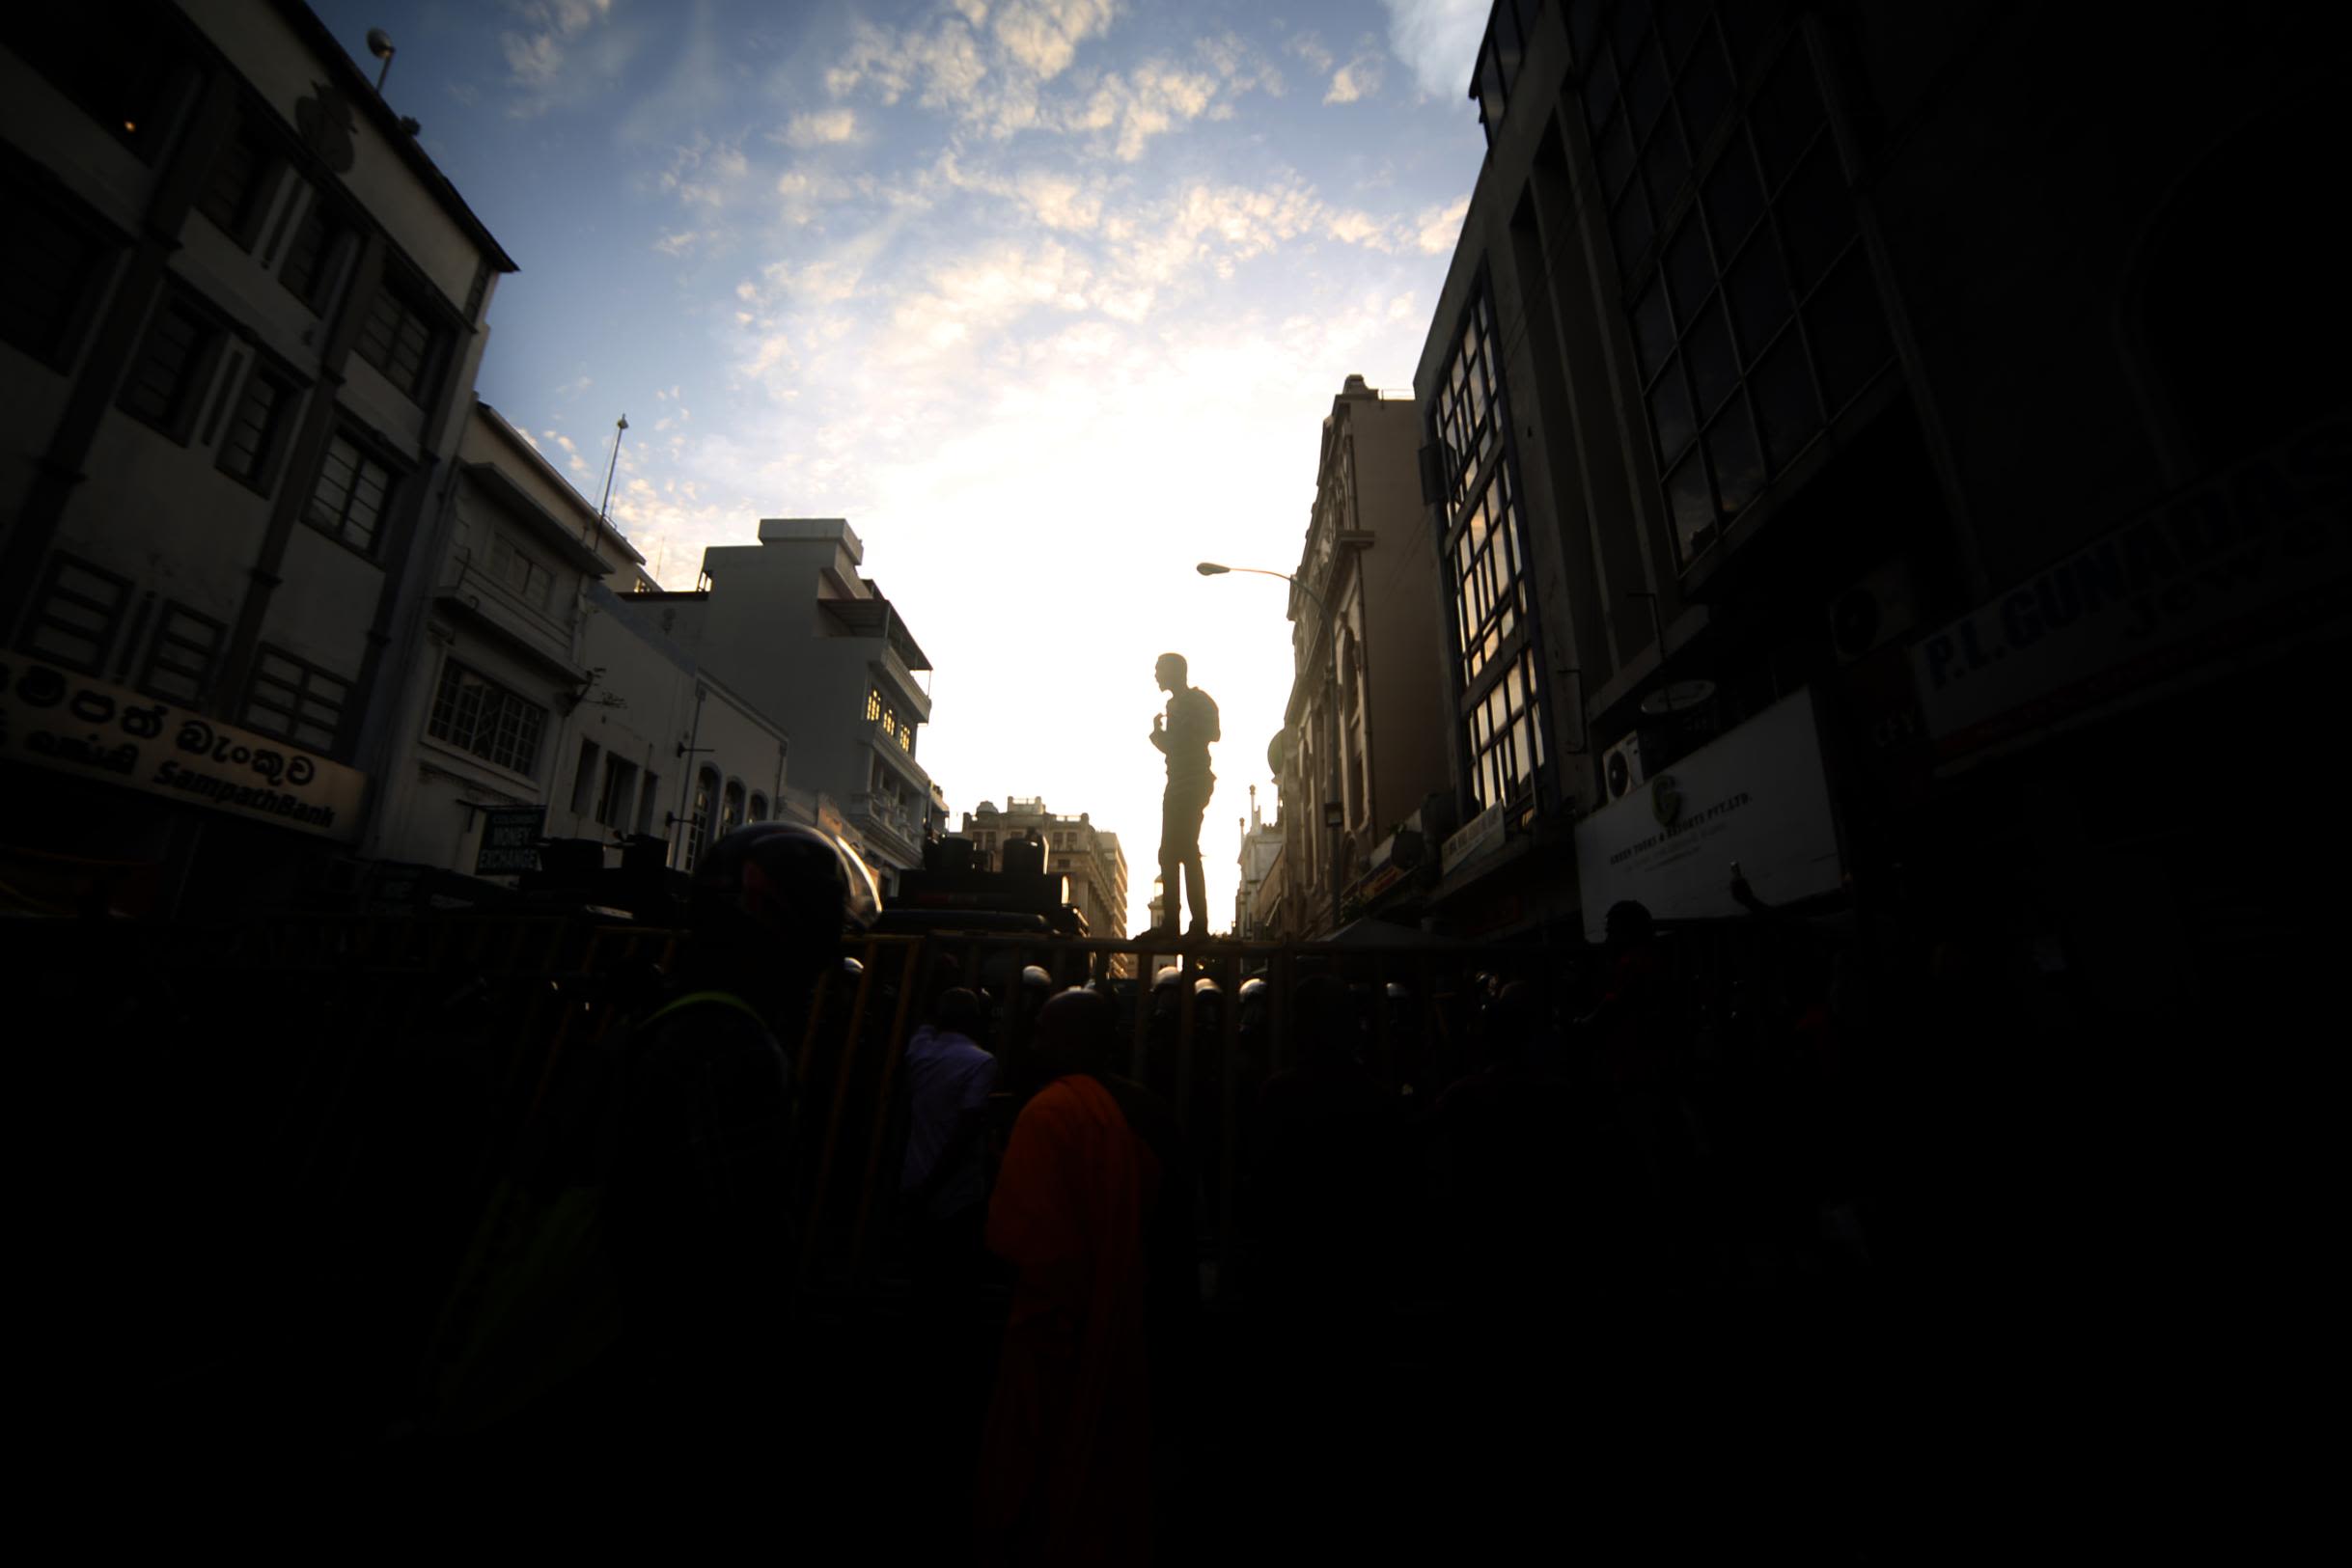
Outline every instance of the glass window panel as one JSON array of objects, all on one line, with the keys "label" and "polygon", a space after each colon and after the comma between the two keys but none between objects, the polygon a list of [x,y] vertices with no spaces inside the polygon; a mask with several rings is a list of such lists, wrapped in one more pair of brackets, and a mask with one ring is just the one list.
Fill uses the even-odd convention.
[{"label": "glass window panel", "polygon": [[1786,249],[1792,282],[1799,297],[1809,290],[1848,244],[1855,233],[1856,218],[1831,146],[1826,138],[1783,192],[1775,207]]},{"label": "glass window panel", "polygon": [[1824,111],[1804,48],[1788,48],[1751,109],[1751,124],[1768,186],[1776,185],[1793,169],[1824,120]]},{"label": "glass window panel", "polygon": [[1671,463],[1690,441],[1696,429],[1689,395],[1684,385],[1679,360],[1668,366],[1649,395],[1648,404],[1661,461]]},{"label": "glass window panel", "polygon": [[1670,521],[1681,560],[1686,564],[1712,540],[1715,513],[1702,458],[1695,452],[1668,480],[1667,494]]},{"label": "glass window panel", "polygon": [[1733,352],[1729,324],[1721,299],[1710,300],[1683,345],[1700,418],[1706,419],[1738,385],[1738,370]]},{"label": "glass window panel", "polygon": [[1681,188],[1690,174],[1688,155],[1679,125],[1674,116],[1667,115],[1659,121],[1645,154],[1645,171],[1653,201],[1659,210],[1665,210]]},{"label": "glass window panel", "polygon": [[1695,212],[1688,213],[1667,247],[1665,269],[1673,296],[1675,316],[1685,332],[1694,321],[1715,280],[1713,263],[1708,252],[1703,228]]},{"label": "glass window panel", "polygon": [[1801,333],[1788,332],[1781,340],[1750,380],[1749,387],[1770,472],[1778,476],[1822,425],[1821,414]]},{"label": "glass window panel", "polygon": [[1652,10],[1656,28],[1670,60],[1679,62],[1685,57],[1705,22],[1708,7],[1705,0],[1655,0]]},{"label": "glass window panel", "polygon": [[1604,189],[1611,200],[1615,200],[1630,179],[1634,166],[1631,135],[1625,115],[1621,113],[1615,117],[1596,145],[1596,162],[1602,177]]},{"label": "glass window panel", "polygon": [[1714,478],[1719,520],[1726,525],[1756,499],[1762,489],[1765,480],[1762,460],[1745,400],[1735,398],[1706,433],[1705,444]]},{"label": "glass window panel", "polygon": [[1612,18],[1612,38],[1620,58],[1629,58],[1644,37],[1650,23],[1650,8],[1646,0],[1620,0]]},{"label": "glass window panel", "polygon": [[1737,248],[1764,208],[1763,196],[1744,136],[1735,133],[1704,181],[1702,197],[1709,226],[1719,247],[1727,253]]},{"label": "glass window panel", "polygon": [[1523,662],[1514,662],[1508,670],[1505,680],[1508,709],[1515,714],[1524,706]]},{"label": "glass window panel", "polygon": [[1867,386],[1892,356],[1892,343],[1866,255],[1858,247],[1807,305],[1807,320],[1824,396],[1832,412],[1841,407]]},{"label": "glass window panel", "polygon": [[1583,82],[1583,97],[1589,126],[1597,132],[1604,124],[1618,101],[1619,80],[1613,57],[1604,52],[1592,60]]},{"label": "glass window panel", "polygon": [[1736,99],[1729,72],[1710,26],[1686,65],[1677,87],[1677,98],[1696,154],[1730,112]]},{"label": "glass window panel", "polygon": [[1793,310],[1793,300],[1776,239],[1769,229],[1757,235],[1733,266],[1728,290],[1744,363],[1752,367]]},{"label": "glass window panel", "polygon": [[1627,187],[1619,204],[1613,224],[1613,233],[1622,274],[1629,277],[1634,275],[1645,257],[1654,233],[1646,196],[1637,181]]},{"label": "glass window panel", "polygon": [[1722,0],[1717,13],[1733,63],[1743,76],[1761,62],[1764,49],[1776,32],[1783,9],[1782,0]]},{"label": "glass window panel", "polygon": [[1643,50],[1638,62],[1630,67],[1624,82],[1624,99],[1632,118],[1633,129],[1637,139],[1646,137],[1668,98],[1668,84],[1663,64],[1656,49],[1650,46]]},{"label": "glass window panel", "polygon": [[1600,38],[1601,0],[1574,0],[1569,10],[1568,24],[1572,47],[1578,62],[1592,58]]},{"label": "glass window panel", "polygon": [[1530,753],[1527,719],[1521,717],[1513,722],[1508,739],[1509,751],[1509,764],[1515,783],[1524,782],[1530,771]]}]

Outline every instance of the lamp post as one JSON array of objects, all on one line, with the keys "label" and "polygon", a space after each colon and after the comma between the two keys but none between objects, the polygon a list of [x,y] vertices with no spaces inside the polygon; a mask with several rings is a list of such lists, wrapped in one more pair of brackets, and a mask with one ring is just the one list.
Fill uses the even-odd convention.
[{"label": "lamp post", "polygon": [[1341,801],[1337,717],[1336,667],[1337,647],[1335,619],[1327,604],[1312,589],[1292,575],[1261,568],[1237,567],[1203,561],[1195,567],[1200,576],[1210,577],[1237,572],[1274,577],[1288,583],[1313,602],[1321,616],[1324,636],[1335,669],[1335,690],[1325,707],[1329,773],[1322,812],[1327,839],[1326,862],[1331,883],[1331,927],[1335,937],[1341,924],[1342,891],[1338,855],[1339,834],[1344,815]]}]

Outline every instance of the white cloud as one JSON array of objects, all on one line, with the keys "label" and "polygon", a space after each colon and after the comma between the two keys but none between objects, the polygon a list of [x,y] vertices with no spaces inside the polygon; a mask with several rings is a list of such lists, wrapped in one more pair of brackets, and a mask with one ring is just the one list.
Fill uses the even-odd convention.
[{"label": "white cloud", "polygon": [[1081,41],[1107,30],[1113,11],[1111,0],[1008,0],[995,11],[993,34],[1007,56],[1043,81],[1050,80],[1069,66]]},{"label": "white cloud", "polygon": [[1428,208],[1418,219],[1414,242],[1423,253],[1433,255],[1450,254],[1456,242],[1469,206],[1469,197],[1463,197],[1445,206]]},{"label": "white cloud", "polygon": [[1334,62],[1333,57],[1316,33],[1311,31],[1294,34],[1284,46],[1308,66],[1313,72],[1319,75],[1332,69]]},{"label": "white cloud", "polygon": [[798,149],[849,142],[855,135],[857,127],[854,112],[845,106],[793,115],[784,133],[784,141],[789,146]]},{"label": "white cloud", "polygon": [[1474,71],[1477,53],[1490,11],[1489,0],[1382,0],[1390,14],[1389,41],[1392,52],[1407,67],[1423,93],[1442,100],[1463,98]]},{"label": "white cloud", "polygon": [[1358,53],[1334,73],[1323,101],[1326,105],[1351,103],[1377,93],[1384,80],[1385,73],[1382,56],[1375,40],[1368,37],[1360,43]]},{"label": "white cloud", "polygon": [[526,91],[510,111],[517,115],[535,114],[546,108],[576,44],[591,29],[610,15],[611,0],[508,0],[508,9],[515,14],[522,27],[500,34],[500,45],[512,81]]},{"label": "white cloud", "polygon": [[653,249],[660,253],[674,257],[682,257],[689,253],[704,236],[701,233],[690,229],[674,234],[662,234],[654,240]]}]

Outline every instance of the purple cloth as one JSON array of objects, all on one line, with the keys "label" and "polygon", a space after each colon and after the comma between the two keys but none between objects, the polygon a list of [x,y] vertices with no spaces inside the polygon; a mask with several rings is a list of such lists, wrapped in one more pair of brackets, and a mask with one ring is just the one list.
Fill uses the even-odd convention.
[{"label": "purple cloth", "polygon": [[984,1199],[984,1180],[978,1141],[957,1136],[960,1130],[981,1120],[997,1081],[997,1060],[969,1037],[925,1025],[917,1030],[906,1045],[904,1059],[910,1108],[906,1153],[900,1175],[901,1190],[916,1190],[928,1181],[938,1161],[954,1152],[957,1168],[945,1175],[926,1207],[931,1216],[944,1219]]}]

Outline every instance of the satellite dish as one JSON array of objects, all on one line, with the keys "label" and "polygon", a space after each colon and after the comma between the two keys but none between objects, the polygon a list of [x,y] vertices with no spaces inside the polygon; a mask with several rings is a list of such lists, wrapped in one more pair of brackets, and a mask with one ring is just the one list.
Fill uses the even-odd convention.
[{"label": "satellite dish", "polygon": [[1670,717],[1679,715],[1702,705],[1714,695],[1714,683],[1704,680],[1668,682],[1644,698],[1640,705],[1642,713],[1654,717]]}]

